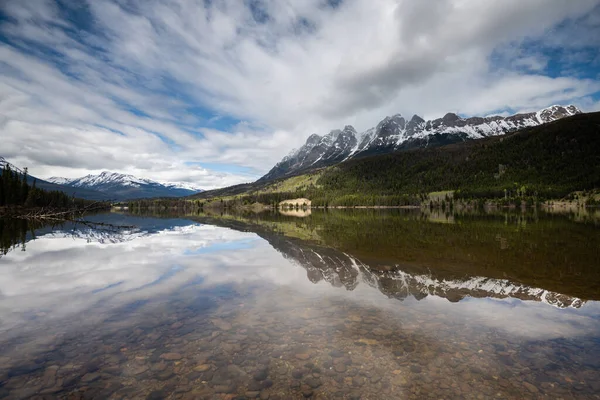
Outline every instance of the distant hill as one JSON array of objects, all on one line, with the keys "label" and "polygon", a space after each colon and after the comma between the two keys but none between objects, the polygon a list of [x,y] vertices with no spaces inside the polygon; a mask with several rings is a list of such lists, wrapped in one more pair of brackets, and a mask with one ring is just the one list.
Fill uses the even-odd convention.
[{"label": "distant hill", "polygon": [[97,175],[88,175],[80,178],[70,179],[59,177],[54,177],[47,179],[52,183],[78,190],[90,190],[101,193],[117,200],[148,198],[165,197],[180,197],[187,196],[201,192],[201,189],[187,183],[160,183],[149,179],[139,178],[129,175],[109,172],[105,171]]},{"label": "distant hill", "polygon": [[415,114],[409,121],[399,114],[384,118],[377,126],[359,134],[352,126],[347,126],[342,130],[334,130],[325,136],[311,135],[303,146],[286,156],[259,180],[266,181],[296,175],[320,168],[337,164],[344,161],[380,154],[387,154],[404,150],[437,147],[469,140],[502,135],[522,129],[541,125],[581,113],[577,107],[570,105],[566,107],[555,105],[534,113],[518,114],[507,117],[496,116],[463,118],[453,113],[448,113],[442,118],[426,121]]}]

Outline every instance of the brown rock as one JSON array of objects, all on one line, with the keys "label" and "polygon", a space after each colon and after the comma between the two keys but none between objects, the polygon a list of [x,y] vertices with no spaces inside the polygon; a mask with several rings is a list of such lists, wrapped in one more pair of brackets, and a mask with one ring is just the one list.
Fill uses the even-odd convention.
[{"label": "brown rock", "polygon": [[99,379],[100,378],[100,374],[98,373],[86,373],[82,378],[82,382],[89,383]]},{"label": "brown rock", "polygon": [[202,365],[198,365],[195,367],[194,368],[195,371],[202,372],[208,371],[211,367],[210,365],[206,364],[200,364]]},{"label": "brown rock", "polygon": [[523,385],[532,393],[538,393],[538,391],[537,387],[532,384],[528,382],[523,382]]},{"label": "brown rock", "polygon": [[160,358],[169,361],[176,361],[182,359],[182,355],[178,353],[174,353],[165,353],[161,354]]},{"label": "brown rock", "polygon": [[264,391],[263,391],[261,392],[260,393],[260,399],[263,400],[268,400],[270,398],[270,394],[268,392]]},{"label": "brown rock", "polygon": [[336,372],[341,373],[345,372],[347,369],[346,365],[343,363],[339,363],[334,366]]},{"label": "brown rock", "polygon": [[232,327],[232,325],[228,322],[224,320],[219,318],[220,319],[212,319],[211,321],[215,326],[221,330],[225,330],[226,331],[231,329]]}]

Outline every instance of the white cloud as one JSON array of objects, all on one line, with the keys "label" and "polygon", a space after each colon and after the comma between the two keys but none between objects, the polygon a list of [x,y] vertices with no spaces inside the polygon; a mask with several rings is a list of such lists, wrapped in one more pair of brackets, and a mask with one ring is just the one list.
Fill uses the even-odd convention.
[{"label": "white cloud", "polygon": [[[263,22],[256,22],[251,9],[236,0],[214,0],[207,9],[203,0],[128,1],[96,0],[60,8],[51,0],[28,2],[9,0],[2,7],[8,18],[0,27],[6,41],[0,45],[0,129],[3,155],[41,176],[64,175],[71,177],[106,169],[162,180],[187,180],[208,188],[252,180],[266,171],[293,147],[300,145],[309,134],[352,124],[360,131],[376,124],[385,115],[399,113],[436,117],[450,111],[468,115],[485,115],[501,109],[532,110],[556,103],[571,102],[597,107],[590,95],[600,90],[599,80],[572,76],[549,77],[543,74],[549,60],[541,53],[530,54],[519,45],[532,39],[567,48],[598,46],[592,39],[569,40],[569,36],[598,31],[599,0],[566,1],[510,0],[500,3],[475,0],[439,0],[432,3],[413,0],[346,0],[333,9],[319,0],[258,2]],[[230,170],[251,170],[249,174],[219,172],[189,165],[222,163]],[[229,129],[218,116],[244,121]],[[573,29],[555,29],[558,23],[572,21]],[[500,65],[491,56],[502,49]]]}]

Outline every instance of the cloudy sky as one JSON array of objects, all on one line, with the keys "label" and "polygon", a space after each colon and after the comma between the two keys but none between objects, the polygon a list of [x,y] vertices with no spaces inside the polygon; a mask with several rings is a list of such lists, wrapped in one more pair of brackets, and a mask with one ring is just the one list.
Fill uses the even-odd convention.
[{"label": "cloudy sky", "polygon": [[452,111],[466,116],[536,110],[549,105],[572,103],[587,111],[600,110],[600,0],[205,0],[1,0],[0,5],[0,155],[19,166],[28,166],[33,175],[74,177],[110,170],[163,181],[188,181],[208,189],[256,179],[312,133],[322,134],[350,123],[360,131],[373,126],[385,116],[399,113],[434,118]]}]

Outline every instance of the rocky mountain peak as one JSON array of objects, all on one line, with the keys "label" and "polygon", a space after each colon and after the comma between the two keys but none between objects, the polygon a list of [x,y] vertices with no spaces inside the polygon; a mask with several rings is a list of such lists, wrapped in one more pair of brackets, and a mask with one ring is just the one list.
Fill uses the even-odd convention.
[{"label": "rocky mountain peak", "polygon": [[569,105],[565,107],[557,105],[552,106],[538,112],[537,115],[541,122],[550,122],[573,115],[583,113],[577,107],[573,105]]},{"label": "rocky mountain peak", "polygon": [[425,122],[425,120],[419,116],[415,114],[411,119],[409,123],[416,124]]},{"label": "rocky mountain peak", "polygon": [[395,124],[404,125],[405,121],[404,117],[400,114],[396,114],[392,116],[386,116],[377,126],[378,129],[383,126],[385,126],[391,124]]},{"label": "rocky mountain peak", "polygon": [[333,140],[336,140],[338,136],[342,133],[342,131],[338,129],[333,129],[335,130],[331,130],[326,137]]},{"label": "rocky mountain peak", "polygon": [[317,134],[313,134],[309,136],[306,142],[307,145],[314,145],[318,144],[322,137]]},{"label": "rocky mountain peak", "polygon": [[450,124],[455,122],[461,119],[457,114],[453,113],[447,113],[442,119],[443,122],[447,124]]},{"label": "rocky mountain peak", "polygon": [[356,135],[357,133],[356,129],[351,125],[346,125],[343,130],[344,133],[351,133]]},{"label": "rocky mountain peak", "polygon": [[408,137],[412,137],[418,132],[422,130],[422,129],[425,125],[426,121],[419,116],[415,114],[411,119],[406,126],[406,136]]}]

